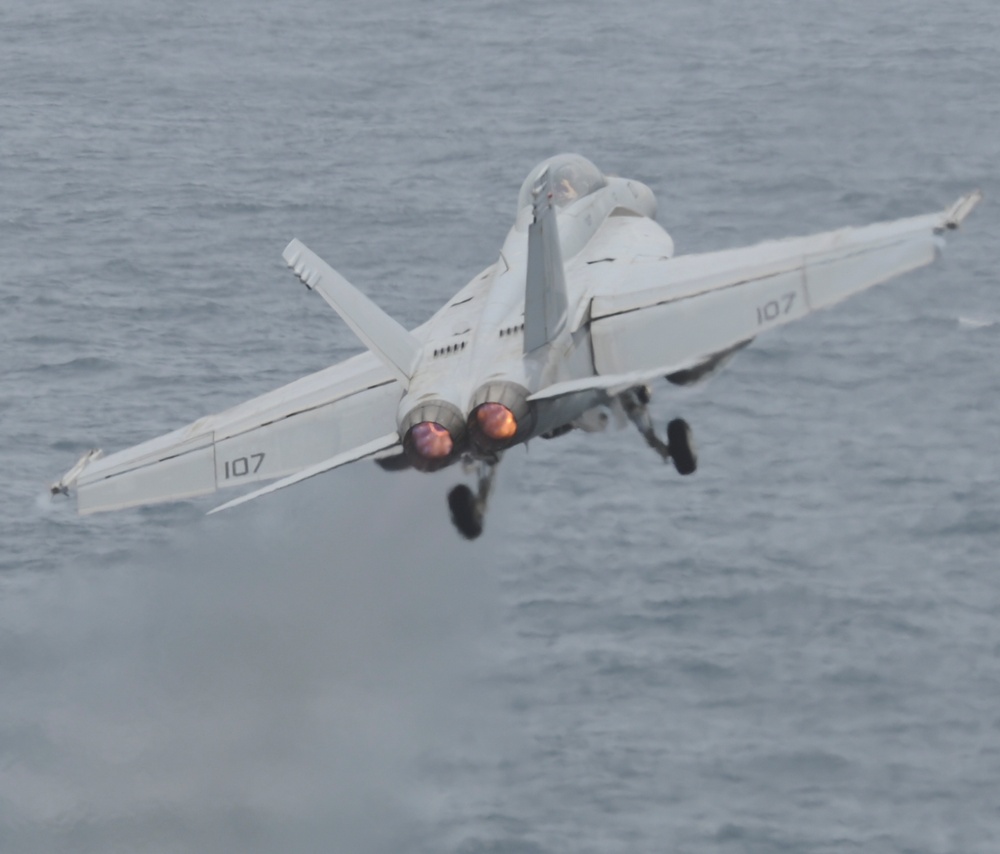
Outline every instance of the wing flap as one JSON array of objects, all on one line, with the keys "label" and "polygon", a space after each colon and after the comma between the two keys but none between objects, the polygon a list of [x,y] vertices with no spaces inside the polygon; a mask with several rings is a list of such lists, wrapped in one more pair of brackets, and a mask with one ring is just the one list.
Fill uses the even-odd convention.
[{"label": "wing flap", "polygon": [[168,500],[180,500],[213,492],[216,487],[214,471],[214,448],[210,445],[187,451],[179,455],[145,464],[131,470],[103,477],[93,476],[85,480],[82,476],[77,484],[78,512],[83,515],[101,511],[118,510]]},{"label": "wing flap", "polygon": [[212,433],[198,430],[199,422],[193,424],[128,449],[97,459],[85,467],[79,475],[77,483],[78,487],[88,486],[93,482],[133,470],[143,468],[168,459],[189,454],[212,444]]},{"label": "wing flap", "polygon": [[929,264],[934,260],[940,239],[929,234],[871,248],[818,257],[814,260],[807,260],[805,267],[806,281],[809,300],[813,310],[829,307],[853,295],[896,276]]},{"label": "wing flap", "polygon": [[670,367],[673,371],[701,356],[721,351],[758,333],[763,325],[775,326],[803,317],[809,311],[802,271],[796,270],[738,284],[693,297],[676,299],[641,310],[630,311],[592,323],[594,363],[598,373],[614,375]]},{"label": "wing flap", "polygon": [[299,483],[316,476],[394,447],[399,448],[399,438],[397,433],[394,431],[385,435],[310,466],[290,476],[255,491],[232,500],[211,510],[208,515],[228,509]]},{"label": "wing flap", "polygon": [[218,489],[282,477],[370,440],[374,429],[381,433],[395,427],[400,388],[394,383],[343,398],[331,403],[256,428],[216,442],[215,476]]}]

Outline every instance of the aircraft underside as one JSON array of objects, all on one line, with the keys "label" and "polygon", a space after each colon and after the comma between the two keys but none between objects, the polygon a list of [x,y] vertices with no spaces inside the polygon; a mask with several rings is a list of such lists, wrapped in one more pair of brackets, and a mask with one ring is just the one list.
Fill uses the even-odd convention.
[{"label": "aircraft underside", "polygon": [[[667,423],[665,440],[658,435],[648,408],[651,398],[649,386],[639,385],[618,394],[610,402],[609,406],[596,407],[583,412],[578,419],[540,434],[542,439],[555,439],[575,429],[593,432],[602,431],[616,414],[632,423],[650,448],[655,451],[662,461],[671,461],[679,475],[687,476],[697,470],[697,457],[689,425],[679,417]],[[475,476],[475,488],[461,482],[449,491],[447,500],[452,522],[460,534],[467,539],[474,540],[483,533],[485,515],[493,488],[497,469],[505,450],[490,451],[473,446],[461,454],[459,463],[466,474]],[[388,470],[396,470],[401,466],[395,457],[377,461]]]}]

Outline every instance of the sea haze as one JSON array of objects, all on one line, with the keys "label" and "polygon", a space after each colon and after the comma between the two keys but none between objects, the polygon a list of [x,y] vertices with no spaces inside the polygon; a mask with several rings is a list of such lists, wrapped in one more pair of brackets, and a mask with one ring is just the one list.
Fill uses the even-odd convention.
[{"label": "sea haze", "polygon": [[[0,632],[0,852],[452,852],[456,854],[683,852],[941,854],[1000,851],[1000,608],[998,498],[1000,191],[1000,6],[992,2],[798,3],[399,2],[178,3],[41,1],[0,11]],[[803,322],[762,337],[703,389],[654,389],[657,423],[681,414],[694,426],[702,468],[683,482],[630,431],[567,436],[508,453],[482,540],[460,542],[446,518],[445,494],[459,473],[388,475],[365,463],[206,520],[213,498],[82,519],[44,490],[88,448],[121,449],[288,382],[360,350],[348,328],[285,270],[280,251],[298,236],[401,321],[416,326],[497,256],[524,176],[542,158],[568,149],[652,186],[679,252],[701,251],[938,210],[978,185],[986,198],[936,263]]]}]

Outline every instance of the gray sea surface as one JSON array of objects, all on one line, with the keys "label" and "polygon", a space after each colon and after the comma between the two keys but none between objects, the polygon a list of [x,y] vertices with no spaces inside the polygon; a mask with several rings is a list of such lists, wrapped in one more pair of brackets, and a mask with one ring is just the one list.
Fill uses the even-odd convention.
[{"label": "gray sea surface", "polygon": [[[848,2],[410,2],[43,0],[0,7],[0,852],[452,852],[456,854],[671,852],[962,854],[1000,851],[1000,289],[1000,6],[991,0]],[[702,251],[938,210],[976,186],[987,196],[937,263],[760,339],[703,389],[655,389],[657,423],[681,414],[694,426],[702,468],[682,481],[630,431],[571,435],[507,454],[483,539],[466,544],[451,531],[443,499],[456,473],[387,475],[364,463],[209,519],[214,498],[81,519],[45,489],[88,448],[121,449],[278,386],[360,350],[348,328],[287,272],[279,254],[299,236],[402,322],[415,326],[497,256],[524,176],[541,159],[567,149],[652,186],[679,252]]]}]

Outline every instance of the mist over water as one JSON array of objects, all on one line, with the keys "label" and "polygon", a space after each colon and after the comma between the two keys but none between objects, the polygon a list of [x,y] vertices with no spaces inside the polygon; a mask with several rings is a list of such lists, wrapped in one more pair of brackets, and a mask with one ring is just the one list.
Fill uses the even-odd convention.
[{"label": "mist over water", "polygon": [[500,745],[500,718],[476,674],[490,658],[485,641],[497,641],[492,552],[473,548],[451,535],[432,482],[407,475],[395,478],[367,468],[342,473],[336,493],[306,483],[293,507],[279,495],[250,514],[209,520],[179,533],[168,549],[143,549],[109,566],[81,564],[70,578],[44,577],[29,590],[12,591],[2,604],[5,713],[0,802],[4,803],[4,851],[332,850],[383,852],[415,847],[438,808],[433,774],[453,759],[456,745],[475,753],[471,742]]},{"label": "mist over water", "polygon": [[[451,852],[455,854],[716,854],[993,854],[1000,849],[1000,725],[998,359],[1000,5],[990,2],[771,3],[414,3],[402,0],[186,3],[41,1],[0,10],[0,669],[0,852]],[[568,435],[506,456],[482,540],[464,544],[449,526],[444,496],[460,473],[389,475],[363,463],[205,520],[218,497],[82,519],[43,491],[88,448],[122,449],[260,394],[360,351],[350,330],[284,268],[280,250],[297,236],[406,326],[416,326],[496,258],[525,176],[542,158],[576,150],[607,171],[648,182],[680,254],[939,210],[977,185],[986,197],[935,264],[756,341],[703,389],[653,388],[656,424],[681,415],[693,425],[700,471],[681,480],[632,431]]]}]

